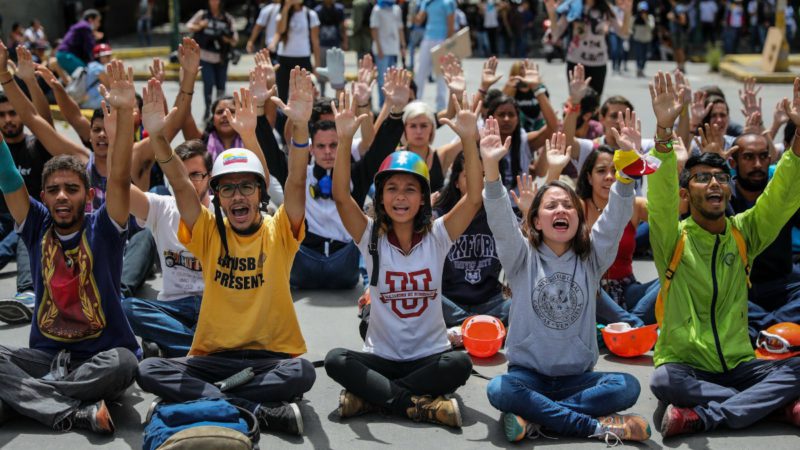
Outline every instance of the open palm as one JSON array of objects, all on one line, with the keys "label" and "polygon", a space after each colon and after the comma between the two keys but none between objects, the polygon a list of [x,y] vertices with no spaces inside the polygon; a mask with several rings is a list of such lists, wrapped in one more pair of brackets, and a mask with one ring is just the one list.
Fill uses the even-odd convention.
[{"label": "open palm", "polygon": [[166,122],[165,118],[164,103],[164,96],[161,84],[155,79],[151,79],[143,90],[142,123],[149,134],[154,136],[161,134]]},{"label": "open palm", "polygon": [[507,153],[511,142],[510,137],[506,139],[505,144],[501,139],[498,122],[491,116],[486,119],[483,128],[480,133],[481,137],[480,144],[480,152],[484,161],[499,162]]},{"label": "open palm", "polygon": [[306,123],[310,118],[313,104],[314,90],[310,75],[306,70],[296,66],[290,73],[290,86],[288,104],[284,104],[283,101],[276,97],[271,98],[284,113],[285,115],[295,123]]},{"label": "open palm", "polygon": [[257,115],[255,107],[255,103],[252,94],[246,89],[242,88],[238,93],[234,91],[234,101],[235,117],[231,114],[230,110],[225,109],[225,115],[231,126],[240,136],[251,132],[255,129],[257,120]]}]

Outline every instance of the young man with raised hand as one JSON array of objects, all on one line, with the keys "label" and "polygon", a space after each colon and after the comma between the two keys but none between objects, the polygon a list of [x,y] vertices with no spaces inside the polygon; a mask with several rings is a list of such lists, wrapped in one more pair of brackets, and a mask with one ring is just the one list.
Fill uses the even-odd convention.
[{"label": "young man with raised hand", "polygon": [[0,142],[0,188],[16,224],[16,229],[29,249],[36,296],[29,348],[0,347],[0,411],[27,416],[56,430],[67,431],[73,428],[82,428],[103,434],[113,433],[114,425],[104,400],[116,398],[132,383],[137,369],[137,355],[141,352],[123,312],[119,295],[123,253],[129,217],[130,160],[135,100],[132,70],[117,61],[107,65],[111,90],[105,96],[111,111],[107,113],[107,122],[114,123],[118,132],[108,153],[109,171],[106,194],[108,202],[93,213],[85,214],[85,207],[94,197],[84,164],[74,156],[64,155],[55,157],[45,164],[42,177],[42,202],[34,200],[29,194],[4,142]]},{"label": "young man with raised hand", "polygon": [[[169,402],[183,402],[203,397],[225,398],[251,410],[258,418],[263,429],[302,435],[303,423],[295,399],[310,389],[316,377],[311,362],[297,357],[307,351],[294,309],[289,286],[289,275],[293,259],[305,234],[305,182],[309,145],[308,122],[313,104],[313,86],[309,73],[296,67],[291,71],[289,105],[272,98],[294,124],[284,202],[273,217],[263,215],[262,208],[268,201],[266,192],[269,173],[261,150],[252,132],[244,144],[254,150],[229,149],[215,159],[210,182],[214,195],[215,215],[203,207],[183,165],[176,160],[162,131],[164,126],[163,95],[158,82],[152,80],[145,96],[144,122],[156,146],[155,157],[173,188],[181,219],[178,238],[202,263],[205,288],[198,323],[189,356],[185,358],[148,358],[140,364],[138,382],[141,387]],[[250,95],[245,91],[235,114],[242,130],[255,130],[256,109]],[[223,391],[216,383],[243,372],[252,371],[252,377]]]},{"label": "young man with raised hand", "polygon": [[[669,75],[658,73],[650,87],[652,102],[657,121],[656,148],[649,154],[661,160],[661,166],[648,180],[648,200],[654,258],[662,286],[661,297],[655,308],[661,331],[654,353],[655,372],[651,378],[651,389],[659,400],[668,404],[660,427],[663,437],[711,430],[721,426],[744,428],[777,411],[795,425],[800,424],[800,358],[777,360],[756,360],[748,333],[748,303],[749,263],[772,242],[800,205],[800,136],[795,136],[791,151],[785,152],[771,180],[752,208],[731,217],[724,216],[731,194],[729,169],[722,158],[712,153],[689,157],[682,174],[686,187],[679,192],[690,204],[690,217],[679,222],[677,159],[672,149],[675,138],[669,130],[684,107]],[[800,124],[800,79],[795,79],[792,101],[784,100],[787,113],[795,124]],[[746,255],[741,255],[741,244],[746,246]]]}]

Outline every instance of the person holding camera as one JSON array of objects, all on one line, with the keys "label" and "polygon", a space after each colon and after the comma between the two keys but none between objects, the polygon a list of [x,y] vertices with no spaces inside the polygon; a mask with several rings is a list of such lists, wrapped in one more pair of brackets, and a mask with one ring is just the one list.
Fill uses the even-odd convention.
[{"label": "person holding camera", "polygon": [[208,0],[208,9],[199,10],[187,23],[187,28],[194,34],[193,39],[200,45],[201,69],[205,106],[204,119],[209,118],[212,90],[216,85],[217,97],[224,96],[227,78],[228,62],[233,55],[233,48],[238,40],[238,34],[234,27],[234,17],[225,11],[224,0]]}]

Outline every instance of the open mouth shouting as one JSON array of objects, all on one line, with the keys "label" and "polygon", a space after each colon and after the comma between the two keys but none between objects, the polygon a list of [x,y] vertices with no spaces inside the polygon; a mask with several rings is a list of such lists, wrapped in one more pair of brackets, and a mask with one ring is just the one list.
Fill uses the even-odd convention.
[{"label": "open mouth shouting", "polygon": [[233,221],[239,224],[245,224],[249,218],[250,210],[250,206],[245,204],[237,204],[230,208],[229,220]]},{"label": "open mouth shouting", "polygon": [[66,220],[70,219],[72,215],[72,208],[68,205],[58,205],[54,207],[54,214],[57,219]]},{"label": "open mouth shouting", "polygon": [[722,192],[711,192],[705,195],[706,200],[710,205],[715,206],[724,206],[724,197]]},{"label": "open mouth shouting", "polygon": [[559,217],[561,218],[556,218],[552,223],[553,229],[556,231],[560,232],[564,232],[568,230],[569,228],[569,221],[567,218]]}]

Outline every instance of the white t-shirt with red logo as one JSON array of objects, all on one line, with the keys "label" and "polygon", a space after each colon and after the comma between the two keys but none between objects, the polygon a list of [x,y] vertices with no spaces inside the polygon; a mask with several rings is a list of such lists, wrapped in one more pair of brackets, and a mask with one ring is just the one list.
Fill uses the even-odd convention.
[{"label": "white t-shirt with red logo", "polygon": [[[433,223],[432,230],[414,244],[411,251],[406,255],[383,234],[378,240],[379,268],[377,286],[369,286],[371,300],[370,321],[363,351],[394,361],[410,361],[449,350],[451,346],[447,337],[441,302],[441,292],[442,272],[446,256],[453,243],[448,234],[441,217]],[[373,261],[368,249],[374,220],[370,219],[362,237],[357,244],[365,260],[368,273],[372,275]]]}]

